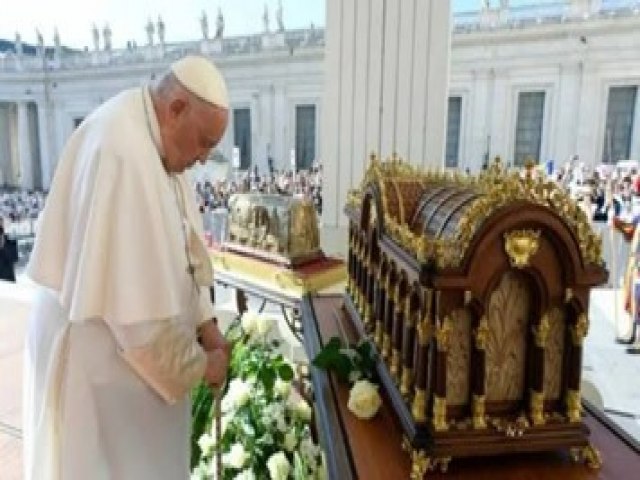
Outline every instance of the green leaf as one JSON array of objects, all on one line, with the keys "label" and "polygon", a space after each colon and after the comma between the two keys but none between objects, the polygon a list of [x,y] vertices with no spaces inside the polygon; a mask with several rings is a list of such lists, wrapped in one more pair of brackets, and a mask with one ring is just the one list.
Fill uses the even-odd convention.
[{"label": "green leaf", "polygon": [[292,380],[294,376],[294,372],[290,365],[285,363],[281,364],[278,368],[278,374],[280,378],[284,381],[290,381]]}]

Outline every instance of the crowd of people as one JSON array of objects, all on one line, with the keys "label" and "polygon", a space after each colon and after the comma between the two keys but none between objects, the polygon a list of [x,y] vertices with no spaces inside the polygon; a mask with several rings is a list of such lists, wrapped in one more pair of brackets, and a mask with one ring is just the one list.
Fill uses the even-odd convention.
[{"label": "crowd of people", "polygon": [[26,220],[35,220],[43,207],[46,196],[43,192],[26,190],[0,190],[0,217],[4,218],[7,222],[20,222]]},{"label": "crowd of people", "polygon": [[319,215],[322,213],[322,165],[312,167],[309,171],[303,170],[297,172],[289,171],[277,171],[261,176],[256,168],[241,174],[237,180],[226,180],[195,182],[196,200],[202,213],[222,208],[227,208],[230,196],[235,193],[257,193],[278,194],[303,197],[313,202]]},{"label": "crowd of people", "polygon": [[609,222],[614,220],[628,224],[637,224],[640,219],[640,170],[635,162],[627,162],[619,165],[600,165],[594,168],[587,167],[582,164],[575,165],[570,163],[556,172],[554,176],[559,185],[567,189],[573,198],[579,203],[594,222]]}]

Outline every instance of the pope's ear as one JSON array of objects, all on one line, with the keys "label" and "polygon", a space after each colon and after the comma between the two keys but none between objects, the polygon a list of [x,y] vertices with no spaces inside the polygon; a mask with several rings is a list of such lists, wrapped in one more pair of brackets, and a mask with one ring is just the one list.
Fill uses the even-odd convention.
[{"label": "pope's ear", "polygon": [[186,112],[188,104],[184,99],[180,98],[176,98],[171,101],[169,105],[169,109],[171,116],[175,118],[180,116]]}]

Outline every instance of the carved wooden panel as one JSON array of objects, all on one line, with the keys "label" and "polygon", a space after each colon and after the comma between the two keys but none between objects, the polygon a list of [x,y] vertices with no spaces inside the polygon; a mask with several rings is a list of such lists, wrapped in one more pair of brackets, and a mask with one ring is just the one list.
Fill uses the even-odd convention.
[{"label": "carved wooden panel", "polygon": [[469,379],[471,335],[471,314],[465,309],[459,309],[452,312],[451,317],[452,328],[447,359],[447,405],[464,405],[468,403],[469,393]]},{"label": "carved wooden panel", "polygon": [[525,279],[516,272],[508,271],[502,277],[500,282],[491,295],[486,313],[488,322],[489,332],[486,348],[486,367],[485,388],[487,401],[510,401],[523,399],[525,387],[525,376],[526,342],[531,304],[531,296]]},{"label": "carved wooden panel", "polygon": [[566,315],[563,309],[554,306],[549,313],[549,324],[550,328],[545,351],[544,366],[544,387],[545,399],[550,400],[556,400],[560,397],[561,389],[562,374],[566,320]]}]

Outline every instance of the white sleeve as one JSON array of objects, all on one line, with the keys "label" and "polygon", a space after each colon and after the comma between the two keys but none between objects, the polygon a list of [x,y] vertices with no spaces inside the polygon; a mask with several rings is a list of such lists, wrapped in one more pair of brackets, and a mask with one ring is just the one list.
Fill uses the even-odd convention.
[{"label": "white sleeve", "polygon": [[214,287],[202,286],[200,289],[200,296],[199,300],[200,308],[200,320],[197,325],[201,325],[210,320],[214,317],[214,308],[212,303],[211,298],[210,288]]},{"label": "white sleeve", "polygon": [[120,348],[120,354],[141,378],[151,387],[168,403],[173,404],[190,391],[204,375],[206,364],[206,354],[199,344],[193,327],[173,319],[130,325],[109,325]]}]

